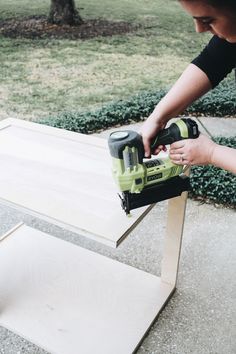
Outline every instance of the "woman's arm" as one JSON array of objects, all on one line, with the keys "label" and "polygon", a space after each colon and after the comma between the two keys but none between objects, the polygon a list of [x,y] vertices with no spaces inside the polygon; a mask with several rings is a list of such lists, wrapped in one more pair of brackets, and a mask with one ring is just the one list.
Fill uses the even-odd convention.
[{"label": "woman's arm", "polygon": [[216,145],[212,155],[211,162],[212,165],[219,167],[235,174],[236,174],[236,151],[235,149],[220,145]]},{"label": "woman's arm", "polygon": [[[164,128],[169,119],[175,117],[179,114],[194,101],[203,95],[211,89],[212,85],[206,74],[203,71],[193,64],[189,64],[189,65],[174,85],[162,100],[158,104],[152,113],[145,122],[142,127],[140,131],[143,138],[144,147],[145,151],[145,156],[149,157],[151,153],[150,148],[150,143],[152,139],[157,133],[160,130]],[[157,149],[155,153],[161,150]]]}]

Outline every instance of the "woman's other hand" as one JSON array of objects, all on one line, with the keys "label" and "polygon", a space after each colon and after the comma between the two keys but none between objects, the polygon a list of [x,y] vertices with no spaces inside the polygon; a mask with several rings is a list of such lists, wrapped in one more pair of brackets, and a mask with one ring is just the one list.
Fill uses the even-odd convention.
[{"label": "woman's other hand", "polygon": [[196,139],[192,139],[182,140],[171,144],[169,154],[170,158],[173,163],[180,165],[204,165],[211,164],[214,151],[217,144],[213,142],[210,138],[200,133],[200,136]]}]

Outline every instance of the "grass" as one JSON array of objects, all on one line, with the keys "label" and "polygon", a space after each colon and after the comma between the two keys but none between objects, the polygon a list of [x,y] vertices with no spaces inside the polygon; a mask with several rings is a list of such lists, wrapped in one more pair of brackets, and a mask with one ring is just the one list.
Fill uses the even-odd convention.
[{"label": "grass", "polygon": [[[83,18],[105,18],[111,20],[121,20],[141,24],[141,29],[134,33],[121,36],[101,37],[84,41],[80,40],[44,40],[11,39],[0,37],[0,100],[1,118],[12,116],[31,120],[65,111],[81,111],[87,109],[97,108],[111,101],[128,97],[145,90],[153,90],[167,87],[173,83],[193,57],[197,54],[207,41],[209,36],[195,34],[191,18],[184,13],[177,1],[173,0],[124,0],[115,1],[107,0],[100,2],[93,0],[81,0],[76,2]],[[0,0],[0,19],[33,15],[47,14],[49,10],[50,0],[33,1],[25,0]]]}]

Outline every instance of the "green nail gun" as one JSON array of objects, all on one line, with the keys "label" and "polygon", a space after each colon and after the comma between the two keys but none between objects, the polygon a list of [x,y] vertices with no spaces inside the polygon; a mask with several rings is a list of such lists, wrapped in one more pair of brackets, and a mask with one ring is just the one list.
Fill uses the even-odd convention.
[{"label": "green nail gun", "polygon": [[[129,215],[130,210],[178,196],[184,191],[189,190],[190,186],[189,177],[183,174],[183,166],[179,165],[173,164],[169,158],[162,159],[158,158],[144,161],[144,148],[141,135],[134,131],[127,130],[111,132],[108,142],[110,153],[112,157],[113,171],[113,176],[122,194],[120,194],[122,208]],[[199,136],[198,124],[193,119],[180,119],[165,129],[159,132],[151,144],[152,151],[159,145],[168,145],[183,139],[193,139]]]}]

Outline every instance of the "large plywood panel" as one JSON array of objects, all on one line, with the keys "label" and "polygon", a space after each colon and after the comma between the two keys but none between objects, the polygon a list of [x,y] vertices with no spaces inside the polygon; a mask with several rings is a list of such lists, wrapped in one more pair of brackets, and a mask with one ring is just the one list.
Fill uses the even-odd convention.
[{"label": "large plywood panel", "polygon": [[173,292],[173,286],[163,282],[157,277],[53,237],[24,225],[20,225],[0,239],[0,324],[43,348],[52,354],[131,354],[135,349],[159,312]]},{"label": "large plywood panel", "polygon": [[1,167],[0,182],[0,199],[8,204],[19,207],[32,214],[59,225],[114,247],[119,243],[150,209],[150,207],[146,207],[133,211],[131,217],[127,217],[121,208],[117,194],[117,190],[111,175],[111,160],[107,145],[107,141],[96,137],[85,135],[14,119],[6,119],[0,123],[0,163]]}]

